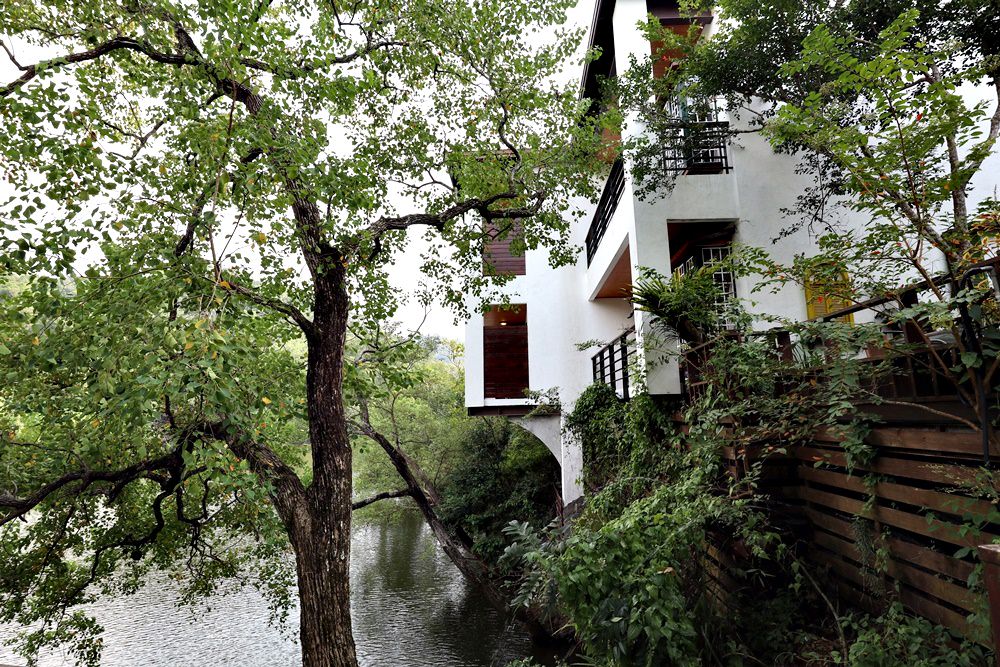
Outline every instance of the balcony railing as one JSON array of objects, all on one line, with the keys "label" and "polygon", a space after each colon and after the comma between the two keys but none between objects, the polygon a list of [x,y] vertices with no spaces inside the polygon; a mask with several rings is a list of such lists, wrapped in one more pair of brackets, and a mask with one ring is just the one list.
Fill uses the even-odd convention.
[{"label": "balcony railing", "polygon": [[727,173],[732,170],[727,149],[729,123],[724,121],[710,121],[706,122],[680,123],[667,134],[664,149],[664,171],[694,175]]},{"label": "balcony railing", "polygon": [[630,329],[601,350],[592,358],[593,374],[594,381],[608,385],[615,391],[617,395],[625,400],[629,399],[631,395],[630,378],[630,362],[634,354],[635,344],[635,334],[634,329]]},{"label": "balcony railing", "polygon": [[586,253],[588,267],[592,261],[621,199],[625,185],[624,161],[620,158],[614,162],[603,192],[593,218],[585,240]]},{"label": "balcony railing", "polygon": [[[869,366],[870,373],[863,375],[866,390],[873,394],[872,402],[863,406],[884,420],[899,419],[905,423],[913,422],[916,414],[925,421],[941,420],[970,422],[978,419],[983,440],[983,459],[987,464],[990,459],[989,441],[996,397],[1000,394],[1000,375],[994,370],[964,373],[959,348],[950,329],[957,328],[969,347],[982,349],[984,334],[969,317],[959,314],[957,321],[938,331],[927,331],[930,323],[922,320],[907,320],[882,327],[882,344],[872,344],[858,362]],[[818,376],[822,369],[797,366],[795,361],[804,349],[825,351],[827,365],[836,362],[839,351],[834,343],[821,340],[795,340],[788,330],[774,329],[747,335],[757,338],[764,337],[767,351],[788,365],[787,373],[780,373],[775,377],[774,396],[786,392],[786,383]],[[902,287],[892,293],[823,314],[812,321],[828,322],[865,311],[876,313],[883,307],[891,311],[917,304],[921,293],[956,280],[952,273]],[[682,381],[687,395],[692,400],[704,394],[708,383],[704,371],[711,362],[715,347],[724,336],[742,342],[738,332],[724,332],[721,337],[686,350],[681,360]],[[970,268],[957,281],[961,286],[973,276],[986,276],[992,281],[996,302],[1000,302],[1000,261],[1000,257],[981,261]]]},{"label": "balcony railing", "polygon": [[692,174],[713,174],[729,172],[732,168],[729,162],[727,147],[729,130],[728,122],[720,121],[717,100],[695,100],[680,95],[667,99],[663,111],[668,121],[668,128],[664,142],[664,169],[669,172]]}]

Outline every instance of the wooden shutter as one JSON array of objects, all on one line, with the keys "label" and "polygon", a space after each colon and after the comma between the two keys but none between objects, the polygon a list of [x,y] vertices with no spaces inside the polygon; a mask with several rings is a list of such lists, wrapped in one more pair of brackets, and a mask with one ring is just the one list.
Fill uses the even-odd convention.
[{"label": "wooden shutter", "polygon": [[525,398],[525,392],[529,386],[528,349],[528,335],[527,324],[512,324],[504,326],[484,326],[483,334],[484,346],[484,395],[488,398]]},{"label": "wooden shutter", "polygon": [[599,159],[607,164],[612,164],[618,159],[621,148],[621,133],[608,128],[603,128],[601,137],[603,146],[599,153]]},{"label": "wooden shutter", "polygon": [[[484,243],[483,258],[484,265],[483,270],[485,275],[492,272],[497,274],[516,275],[526,275],[525,254],[515,255],[511,252],[511,243],[523,235],[523,224],[519,221],[490,221],[485,223],[487,238]],[[511,225],[504,238],[494,238],[500,225]]]},{"label": "wooden shutter", "polygon": [[[653,62],[653,77],[659,79],[683,57],[683,51],[679,49],[671,49],[661,52],[665,48],[662,41],[651,41],[651,52],[654,57],[660,54]],[[692,38],[694,42],[699,39],[704,27],[699,23],[684,22],[671,24],[666,26],[673,32],[686,38]],[[692,30],[694,25],[693,33],[688,32]]]},{"label": "wooden shutter", "polygon": [[[807,307],[807,318],[811,320],[821,318],[830,313],[848,307],[852,303],[845,297],[850,291],[850,282],[849,277],[845,271],[841,279],[834,282],[825,282],[807,277],[805,285],[805,292]],[[839,321],[854,324],[853,314],[847,314],[836,319]]]}]

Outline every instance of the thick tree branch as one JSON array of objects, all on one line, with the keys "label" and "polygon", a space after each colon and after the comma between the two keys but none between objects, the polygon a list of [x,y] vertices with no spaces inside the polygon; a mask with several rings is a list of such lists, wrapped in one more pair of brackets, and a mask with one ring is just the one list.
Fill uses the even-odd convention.
[{"label": "thick tree branch", "polygon": [[0,98],[6,97],[22,87],[44,71],[62,66],[95,60],[114,51],[127,50],[141,53],[158,63],[177,66],[186,65],[196,65],[200,62],[198,58],[190,54],[173,54],[161,52],[154,49],[147,43],[128,37],[118,37],[105,42],[90,50],[74,53],[25,66],[19,66],[23,73],[18,79],[0,88]]},{"label": "thick tree branch", "polygon": [[357,510],[375,503],[382,500],[413,496],[413,490],[408,488],[390,492],[383,492],[362,500],[353,502],[352,505],[352,510]]},{"label": "thick tree branch", "polygon": [[261,479],[272,483],[275,487],[272,499],[283,521],[288,522],[294,513],[300,510],[307,491],[293,468],[286,463],[266,445],[255,441],[237,429],[218,422],[207,422],[195,425],[188,430],[193,435],[202,435],[225,443],[236,456],[247,461],[252,471]]},{"label": "thick tree branch", "polygon": [[[993,114],[990,118],[990,124],[986,137],[971,151],[975,158],[969,158],[959,171],[959,185],[964,188],[979,169],[990,154],[993,146],[1000,137],[1000,77],[992,82],[996,93],[996,107]],[[953,174],[957,171],[953,164]]]},{"label": "thick tree branch", "polygon": [[[431,226],[441,231],[447,222],[473,211],[480,213],[486,220],[527,218],[538,214],[546,198],[546,192],[537,192],[532,195],[533,203],[527,207],[495,209],[491,207],[502,201],[509,201],[522,196],[515,192],[509,191],[486,198],[474,198],[462,201],[437,214],[427,213],[420,213],[394,217],[383,217],[368,227],[362,237],[376,242],[386,233],[393,230],[403,230],[416,226]],[[351,246],[356,247],[359,242],[355,241]]]},{"label": "thick tree branch", "polygon": [[[387,437],[374,428],[371,423],[367,404],[363,400],[358,403],[361,420],[353,424],[359,431],[380,445],[401,477],[408,486],[414,500],[441,547],[464,576],[480,588],[497,608],[505,610],[511,609],[510,601],[504,592],[495,585],[491,577],[490,568],[472,549],[472,540],[463,530],[451,531],[440,518],[434,508],[436,500],[432,500],[433,487],[428,484],[426,493],[414,471],[415,464],[398,448],[393,446]],[[513,609],[516,617],[542,636],[551,636],[551,630],[526,608],[518,606]]]},{"label": "thick tree branch", "polygon": [[180,465],[180,450],[176,450],[159,458],[141,462],[118,470],[101,470],[81,469],[66,473],[54,480],[44,485],[34,492],[24,497],[19,497],[8,492],[0,493],[0,506],[12,510],[0,518],[0,526],[25,515],[40,504],[70,485],[77,484],[76,494],[81,493],[94,484],[103,482],[115,485],[123,485],[144,477],[153,472],[160,471],[172,471]]},{"label": "thick tree branch", "polygon": [[308,318],[295,306],[279,299],[265,297],[241,285],[228,281],[229,290],[243,297],[256,304],[282,314],[293,322],[307,335],[312,335],[314,323]]}]

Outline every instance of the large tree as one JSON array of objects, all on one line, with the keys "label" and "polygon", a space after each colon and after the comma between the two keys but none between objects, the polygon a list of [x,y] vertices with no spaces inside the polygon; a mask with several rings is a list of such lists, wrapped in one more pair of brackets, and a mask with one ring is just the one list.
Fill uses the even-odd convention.
[{"label": "large tree", "polygon": [[[651,131],[629,140],[625,146],[643,194],[663,193],[662,183],[671,181],[674,174],[663,174],[661,146],[681,143],[686,120],[674,113],[680,106],[662,104],[681,90],[689,108],[718,103],[739,121],[730,126],[731,135],[760,131],[783,105],[799,105],[816,94],[826,95],[837,75],[821,68],[803,68],[790,75],[786,66],[800,59],[805,39],[820,26],[845,39],[844,49],[853,57],[863,61],[878,57],[882,40],[879,35],[905,12],[916,11],[919,18],[908,30],[905,48],[934,58],[939,70],[936,76],[954,84],[987,84],[989,97],[1000,98],[1000,7],[992,0],[777,0],[765,4],[751,0],[681,0],[682,13],[693,17],[711,10],[716,26],[711,39],[702,39],[699,26],[684,32],[653,19],[644,27],[659,49],[643,61],[633,63],[615,82],[608,82],[607,94]],[[820,223],[829,199],[844,192],[836,161],[812,144],[788,142],[776,147],[785,152],[798,153],[804,172],[817,175],[818,185],[800,196],[801,220]],[[865,124],[868,98],[843,99],[838,121],[842,124]],[[672,64],[656,79],[650,75],[661,58]]]},{"label": "large tree", "polygon": [[[348,572],[352,499],[352,460],[344,385],[345,363],[376,363],[379,355],[344,360],[349,325],[363,336],[392,316],[400,300],[388,269],[401,257],[426,276],[424,297],[461,307],[467,294],[485,295],[501,277],[483,275],[480,251],[487,237],[518,233],[517,248],[551,246],[554,262],[570,257],[564,232],[572,219],[569,199],[589,192],[598,141],[572,86],[558,76],[576,54],[578,33],[551,28],[563,21],[571,0],[319,0],[121,0],[6,1],[0,11],[0,35],[12,75],[0,87],[0,166],[13,195],[0,210],[0,267],[29,280],[0,301],[0,426],[0,619],[32,626],[20,646],[28,655],[47,643],[65,642],[86,660],[99,660],[99,627],[72,608],[96,594],[133,590],[150,567],[181,569],[193,594],[208,591],[224,577],[249,576],[285,606],[289,583],[297,581],[304,665],[356,665],[349,613]],[[308,450],[296,446],[295,417],[307,424]],[[305,340],[305,373],[287,346]],[[288,543],[294,553],[294,576],[281,565]],[[406,245],[420,231],[426,232],[425,251]],[[369,437],[386,440],[366,423]]]}]

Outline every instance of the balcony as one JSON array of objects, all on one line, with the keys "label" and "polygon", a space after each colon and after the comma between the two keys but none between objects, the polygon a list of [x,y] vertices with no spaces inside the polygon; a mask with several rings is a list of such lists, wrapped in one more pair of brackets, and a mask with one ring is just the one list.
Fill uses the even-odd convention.
[{"label": "balcony", "polygon": [[727,151],[729,123],[718,119],[718,109],[714,100],[700,103],[679,96],[665,102],[664,113],[668,120],[664,143],[664,171],[692,175],[729,173],[732,168]]},{"label": "balcony", "polygon": [[596,254],[605,233],[618,206],[625,188],[625,180],[624,163],[620,157],[613,164],[607,181],[585,239],[585,245],[588,268]]},{"label": "balcony", "polygon": [[635,344],[635,329],[630,329],[601,350],[592,358],[593,378],[595,383],[599,382],[610,386],[620,398],[628,401],[631,395],[630,378],[630,362],[634,354]]},{"label": "balcony", "polygon": [[664,171],[691,175],[728,173],[732,170],[727,149],[729,122],[714,121],[710,122],[679,126],[668,137],[664,152]]}]

